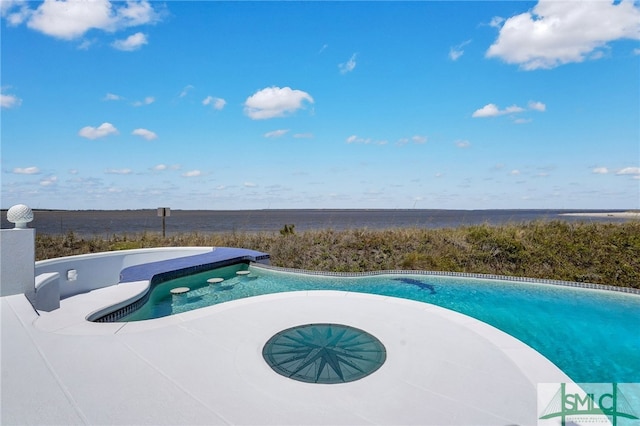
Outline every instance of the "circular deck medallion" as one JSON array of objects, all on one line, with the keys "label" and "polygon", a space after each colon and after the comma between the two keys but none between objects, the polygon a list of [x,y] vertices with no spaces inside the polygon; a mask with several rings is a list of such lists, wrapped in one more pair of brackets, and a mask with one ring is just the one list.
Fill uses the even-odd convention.
[{"label": "circular deck medallion", "polygon": [[222,278],[211,278],[206,281],[211,284],[215,284],[223,282],[225,280]]},{"label": "circular deck medallion", "polygon": [[379,369],[386,360],[386,350],[383,344],[376,338],[363,330],[340,324],[307,324],[283,330],[272,337],[265,345],[263,349],[263,357],[270,367],[279,374],[292,379],[310,383],[333,384],[351,382],[365,377]]},{"label": "circular deck medallion", "polygon": [[171,293],[174,294],[181,294],[189,292],[191,290],[187,287],[178,287],[170,290]]}]

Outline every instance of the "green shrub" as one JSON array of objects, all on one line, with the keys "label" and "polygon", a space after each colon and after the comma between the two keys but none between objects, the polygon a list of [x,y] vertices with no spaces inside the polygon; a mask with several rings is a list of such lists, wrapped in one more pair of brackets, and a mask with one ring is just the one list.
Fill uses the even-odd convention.
[{"label": "green shrub", "polygon": [[412,228],[383,230],[353,229],[342,231],[327,229],[295,233],[293,225],[286,225],[280,232],[266,233],[248,233],[234,232],[214,234],[189,233],[172,235],[162,238],[161,234],[145,233],[137,235],[113,235],[107,238],[81,238],[72,232],[61,236],[36,235],[36,256],[37,260],[94,252],[135,248],[173,246],[219,246],[242,247],[270,253],[272,264],[284,267],[313,270],[350,272],[401,269],[427,270],[495,274],[596,283],[640,288],[640,221],[611,224],[555,221],[537,222],[496,226],[483,225],[441,229]]}]

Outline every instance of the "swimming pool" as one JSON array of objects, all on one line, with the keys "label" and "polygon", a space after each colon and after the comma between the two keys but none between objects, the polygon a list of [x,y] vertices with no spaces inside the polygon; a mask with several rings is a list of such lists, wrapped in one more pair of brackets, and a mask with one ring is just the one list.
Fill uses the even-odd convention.
[{"label": "swimming pool", "polygon": [[[481,320],[523,341],[553,362],[575,381],[583,383],[640,382],[640,334],[637,329],[640,322],[640,295],[529,282],[412,274],[393,274],[347,277],[295,273],[239,264],[164,282],[155,286],[143,306],[118,321],[135,321],[166,316],[242,298],[288,291],[329,290],[361,292],[415,300],[444,307]],[[187,286],[191,291],[183,294],[171,294],[170,289]],[[221,283],[209,284],[206,279],[224,278]],[[248,269],[251,273],[247,276],[238,276],[235,272]]]}]

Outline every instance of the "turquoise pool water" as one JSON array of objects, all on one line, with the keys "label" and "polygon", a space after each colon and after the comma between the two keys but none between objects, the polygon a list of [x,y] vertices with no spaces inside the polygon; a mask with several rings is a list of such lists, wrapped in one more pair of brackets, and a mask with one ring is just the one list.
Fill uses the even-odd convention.
[{"label": "turquoise pool water", "polygon": [[[236,276],[236,270],[247,269],[246,265],[236,265],[165,282],[154,287],[145,306],[119,321],[133,321],[161,317],[237,299],[272,293],[291,291],[322,290],[352,291],[404,298],[434,304],[471,316],[494,326],[528,344],[552,361],[576,382],[587,383],[636,383],[640,382],[640,296],[616,292],[512,281],[421,275],[383,275],[352,277],[338,277],[298,274],[250,267],[251,275],[244,277]],[[180,295],[171,295],[170,290],[177,287],[189,287],[191,291]],[[206,280],[213,277],[225,278],[221,284],[209,284]]]}]

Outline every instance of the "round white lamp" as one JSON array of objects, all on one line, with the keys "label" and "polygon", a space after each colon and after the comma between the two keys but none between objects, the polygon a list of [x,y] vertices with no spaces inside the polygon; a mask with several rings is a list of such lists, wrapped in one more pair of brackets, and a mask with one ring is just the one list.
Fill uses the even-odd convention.
[{"label": "round white lamp", "polygon": [[7,212],[7,220],[15,224],[15,229],[27,229],[27,224],[33,220],[33,213],[31,208],[26,205],[22,204],[18,204],[11,207]]}]

